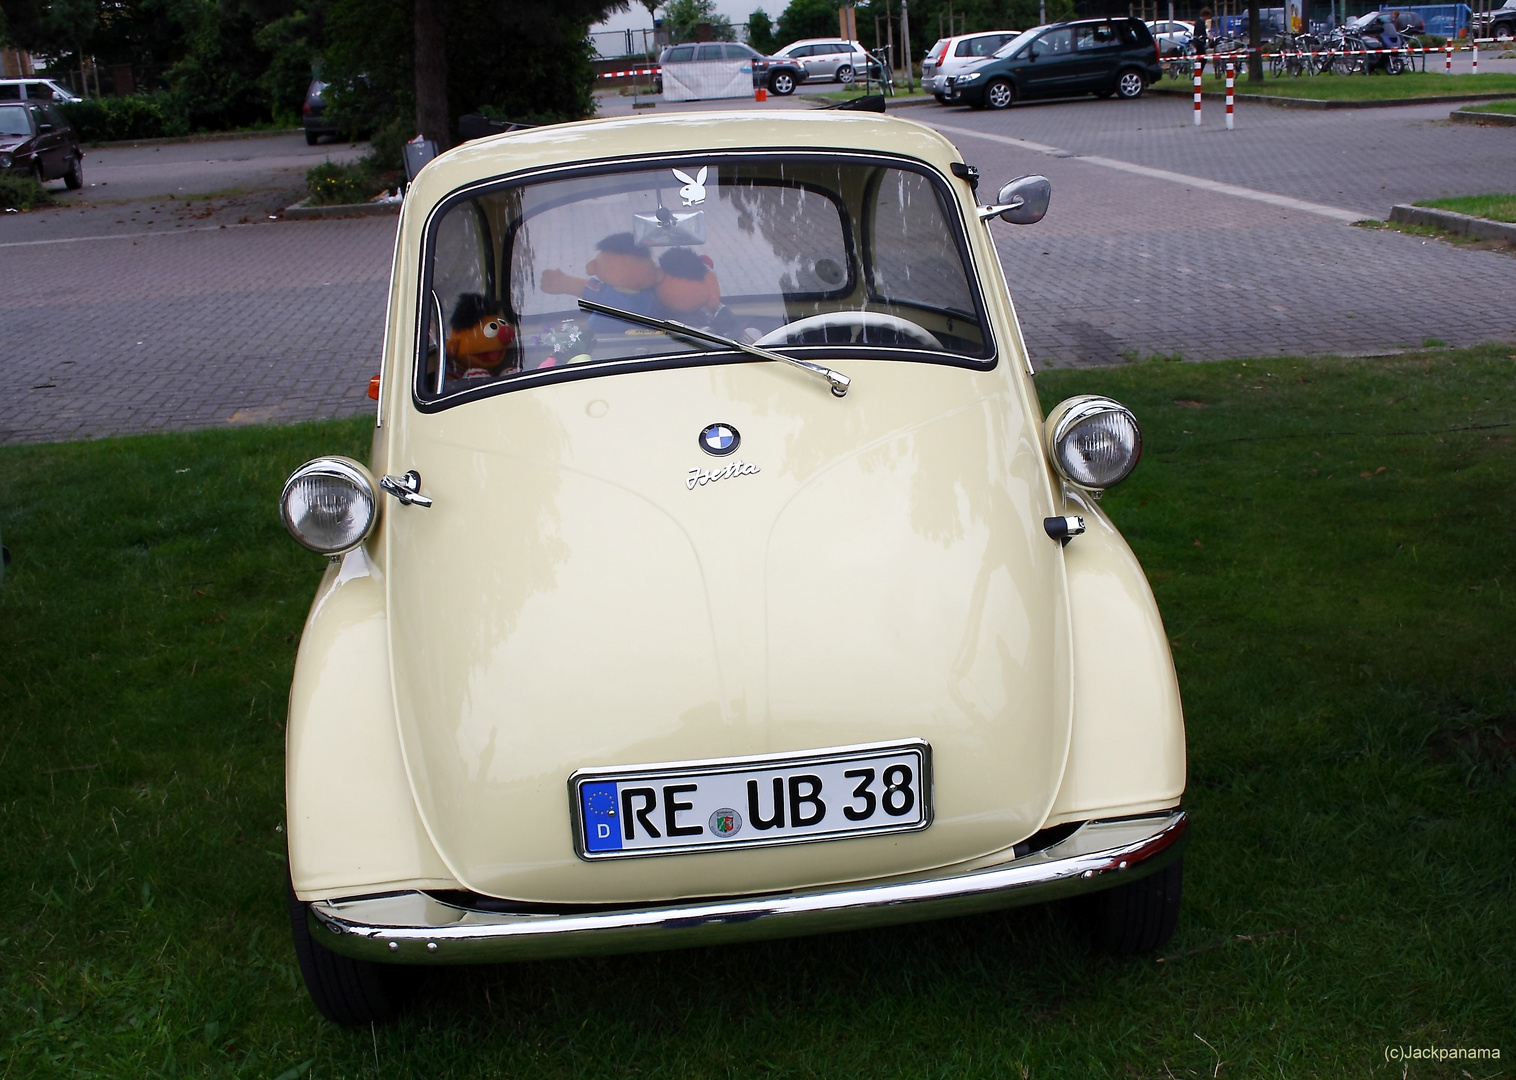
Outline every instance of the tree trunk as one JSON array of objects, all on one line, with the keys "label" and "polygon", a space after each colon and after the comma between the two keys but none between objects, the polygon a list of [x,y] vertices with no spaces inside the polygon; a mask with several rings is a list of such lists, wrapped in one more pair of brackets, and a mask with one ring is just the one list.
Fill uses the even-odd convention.
[{"label": "tree trunk", "polygon": [[1249,31],[1248,77],[1249,82],[1261,82],[1264,78],[1264,68],[1260,49],[1261,39],[1259,0],[1248,0],[1247,6]]},{"label": "tree trunk", "polygon": [[425,138],[436,142],[439,152],[450,146],[447,98],[447,71],[442,0],[414,0],[415,92],[416,122],[419,133]]}]

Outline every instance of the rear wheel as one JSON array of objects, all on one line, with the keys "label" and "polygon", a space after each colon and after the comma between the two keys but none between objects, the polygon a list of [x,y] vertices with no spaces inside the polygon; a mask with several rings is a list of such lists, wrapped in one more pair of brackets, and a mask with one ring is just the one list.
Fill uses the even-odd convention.
[{"label": "rear wheel", "polygon": [[319,134],[308,129],[305,133],[305,140],[309,146],[316,146],[319,140]]},{"label": "rear wheel", "polygon": [[1094,946],[1098,951],[1119,956],[1142,954],[1154,951],[1167,943],[1175,931],[1182,898],[1183,862],[1181,858],[1162,869],[1136,881],[1094,894],[1087,898],[1086,914]]},{"label": "rear wheel", "polygon": [[1128,69],[1118,75],[1116,86],[1116,92],[1122,99],[1134,99],[1140,96],[1144,90],[1145,84],[1142,74],[1137,71]]},{"label": "rear wheel", "polygon": [[836,81],[843,84],[851,84],[854,80],[855,76],[854,69],[849,65],[843,65],[837,69],[835,75]]},{"label": "rear wheel", "polygon": [[780,72],[774,74],[770,79],[770,90],[778,96],[786,96],[792,94],[795,88],[795,80],[789,73]]},{"label": "rear wheel", "polygon": [[72,160],[69,168],[64,177],[66,187],[71,190],[77,190],[83,187],[84,181],[81,156],[76,155]]},{"label": "rear wheel", "polygon": [[999,110],[1007,108],[1014,103],[1015,97],[1014,87],[1006,80],[1001,78],[992,80],[985,88],[983,92],[983,101],[989,108]]},{"label": "rear wheel", "polygon": [[413,994],[418,974],[410,968],[352,959],[326,950],[311,934],[308,919],[308,905],[297,898],[292,887],[287,885],[287,902],[296,957],[312,1002],[323,1016],[335,1023],[347,1026],[385,1022],[398,1014]]}]

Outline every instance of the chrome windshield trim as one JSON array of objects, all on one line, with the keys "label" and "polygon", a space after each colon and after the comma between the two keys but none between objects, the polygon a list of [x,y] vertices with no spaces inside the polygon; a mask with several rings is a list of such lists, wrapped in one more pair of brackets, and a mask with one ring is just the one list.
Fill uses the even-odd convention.
[{"label": "chrome windshield trim", "polygon": [[1188,825],[1187,813],[1177,808],[1152,815],[1086,823],[1070,836],[1045,849],[986,868],[949,875],[938,871],[884,882],[835,886],[782,894],[630,907],[626,909],[538,913],[498,913],[461,908],[416,891],[347,900],[318,900],[308,905],[311,930],[326,949],[357,958],[396,963],[433,964],[487,963],[580,955],[662,950],[732,941],[795,936],[964,915],[1040,902],[1114,886],[1158,870],[1179,856]]}]

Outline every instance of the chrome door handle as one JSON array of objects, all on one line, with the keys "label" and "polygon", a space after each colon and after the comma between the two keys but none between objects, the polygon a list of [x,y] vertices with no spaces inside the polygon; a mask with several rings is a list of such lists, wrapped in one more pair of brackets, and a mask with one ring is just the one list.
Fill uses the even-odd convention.
[{"label": "chrome door handle", "polygon": [[381,478],[380,486],[383,491],[397,498],[402,505],[415,505],[425,508],[433,506],[433,500],[420,494],[421,478],[417,471],[411,469],[401,477],[386,475]]}]

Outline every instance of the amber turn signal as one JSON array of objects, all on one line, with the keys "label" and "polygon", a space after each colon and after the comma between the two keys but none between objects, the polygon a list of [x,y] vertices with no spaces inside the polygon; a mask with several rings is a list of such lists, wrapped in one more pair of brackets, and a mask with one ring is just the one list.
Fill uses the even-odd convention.
[{"label": "amber turn signal", "polygon": [[376,375],[370,378],[368,386],[368,397],[374,400],[378,400],[380,387],[380,376]]}]

